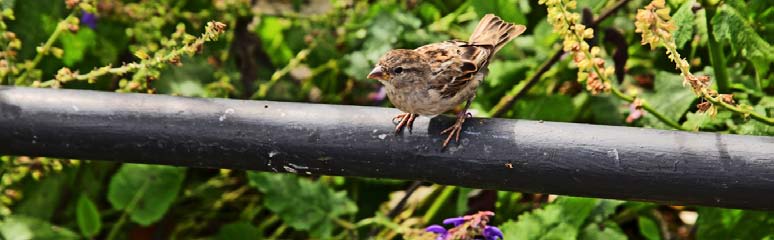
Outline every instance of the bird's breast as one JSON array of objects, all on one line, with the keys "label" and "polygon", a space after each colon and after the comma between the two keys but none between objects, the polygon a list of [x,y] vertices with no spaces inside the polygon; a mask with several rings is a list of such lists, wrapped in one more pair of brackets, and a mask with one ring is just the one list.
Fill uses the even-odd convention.
[{"label": "bird's breast", "polygon": [[471,98],[475,95],[475,90],[478,84],[474,83],[461,89],[458,93],[449,97],[442,97],[439,91],[437,90],[424,87],[408,89],[401,89],[391,86],[385,85],[387,95],[393,105],[404,112],[429,116],[442,114],[454,108],[461,103]]}]

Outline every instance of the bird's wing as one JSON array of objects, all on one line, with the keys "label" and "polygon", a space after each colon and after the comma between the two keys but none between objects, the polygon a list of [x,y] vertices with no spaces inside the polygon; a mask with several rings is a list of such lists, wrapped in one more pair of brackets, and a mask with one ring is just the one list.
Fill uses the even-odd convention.
[{"label": "bird's wing", "polygon": [[468,42],[460,41],[450,41],[427,45],[416,49],[420,54],[428,58],[432,71],[430,88],[440,91],[442,97],[452,97],[474,79],[477,74],[486,68],[493,55],[502,48],[505,44],[525,31],[525,26],[506,22],[494,15],[488,13],[480,21],[471,36]]},{"label": "bird's wing", "polygon": [[430,82],[430,88],[439,91],[442,97],[446,98],[452,97],[474,79],[474,75],[486,67],[494,49],[494,45],[477,45],[462,41],[453,41],[455,40],[427,45],[421,47],[415,50],[426,58],[432,70]]}]

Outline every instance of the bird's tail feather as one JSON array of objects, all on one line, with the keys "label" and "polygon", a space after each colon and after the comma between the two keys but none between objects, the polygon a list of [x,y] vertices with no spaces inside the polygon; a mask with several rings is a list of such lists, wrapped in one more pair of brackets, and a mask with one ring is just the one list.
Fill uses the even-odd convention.
[{"label": "bird's tail feather", "polygon": [[498,51],[507,43],[514,38],[522,34],[527,28],[523,25],[516,25],[512,23],[506,22],[499,17],[492,14],[486,14],[480,21],[474,31],[469,40],[470,44],[491,45],[495,48],[492,54]]}]

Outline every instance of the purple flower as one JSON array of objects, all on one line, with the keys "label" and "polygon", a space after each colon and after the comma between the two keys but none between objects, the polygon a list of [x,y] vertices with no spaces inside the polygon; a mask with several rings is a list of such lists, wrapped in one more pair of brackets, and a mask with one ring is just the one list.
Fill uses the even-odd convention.
[{"label": "purple flower", "polygon": [[460,225],[467,221],[466,220],[464,217],[456,217],[454,218],[449,218],[444,220],[443,223],[444,224],[448,225],[449,224],[453,224],[455,227]]},{"label": "purple flower", "polygon": [[93,14],[85,11],[82,11],[82,13],[80,21],[84,24],[93,29],[96,29],[97,19],[96,15]]},{"label": "purple flower", "polygon": [[439,225],[431,225],[425,229],[425,231],[435,233],[439,235],[436,238],[436,240],[445,240],[448,236],[448,231],[443,227]]},{"label": "purple flower", "polygon": [[503,237],[503,233],[497,227],[491,226],[486,226],[483,232],[483,236],[484,236],[486,240],[491,240],[504,239]]},{"label": "purple flower", "polygon": [[385,99],[386,95],[386,91],[384,87],[382,86],[380,86],[379,90],[374,92],[369,93],[368,97],[369,99],[370,100],[374,102],[380,102]]}]

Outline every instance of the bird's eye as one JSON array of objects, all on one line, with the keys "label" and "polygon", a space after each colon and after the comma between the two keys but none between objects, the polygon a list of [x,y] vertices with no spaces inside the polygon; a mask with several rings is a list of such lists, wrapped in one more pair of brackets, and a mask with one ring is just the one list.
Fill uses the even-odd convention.
[{"label": "bird's eye", "polygon": [[402,67],[398,67],[393,70],[395,72],[393,73],[399,74],[403,72],[403,68]]}]

